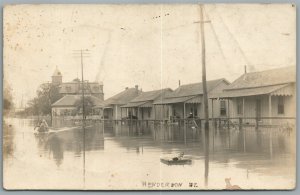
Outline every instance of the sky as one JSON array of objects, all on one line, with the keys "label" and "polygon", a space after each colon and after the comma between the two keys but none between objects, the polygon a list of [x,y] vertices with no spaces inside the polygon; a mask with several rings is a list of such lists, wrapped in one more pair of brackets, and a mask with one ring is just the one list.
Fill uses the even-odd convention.
[{"label": "sky", "polygon": [[[81,75],[80,62],[78,55],[78,50],[87,50],[87,56],[83,58],[85,80],[103,82],[105,100],[127,88],[137,85],[144,91],[154,90],[168,87],[176,90],[179,79],[183,85],[202,81],[201,52],[200,6],[195,4],[151,5],[62,5],[16,5],[6,6],[4,10],[4,81],[11,86],[16,106],[20,105],[21,99],[25,102],[34,97],[38,86],[42,83],[51,81],[51,77],[56,67],[62,72],[64,82],[68,82]],[[207,80],[225,78],[231,82],[243,74],[245,65],[248,72],[258,71],[280,67],[296,65],[296,9],[290,4],[205,4],[204,9],[204,32],[205,39]]]}]

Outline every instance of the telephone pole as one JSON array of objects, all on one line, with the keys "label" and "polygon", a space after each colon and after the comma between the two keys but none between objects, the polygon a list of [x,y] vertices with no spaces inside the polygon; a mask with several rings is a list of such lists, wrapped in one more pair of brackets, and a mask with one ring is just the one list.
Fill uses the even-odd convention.
[{"label": "telephone pole", "polygon": [[[83,182],[85,186],[85,117],[85,94],[84,89],[85,91],[84,80],[83,62],[83,57],[89,57],[88,54],[88,50],[84,50],[80,49],[82,50],[74,50],[74,53],[75,57],[79,57],[80,57],[81,61],[81,78],[82,76],[81,86],[82,104],[82,120],[83,138]],[[79,53],[79,56],[78,55]]]},{"label": "telephone pole", "polygon": [[201,39],[201,44],[202,64],[202,75],[203,95],[204,110],[205,118],[205,185],[207,188],[208,182],[209,162],[209,122],[208,103],[207,87],[206,78],[206,63],[205,44],[204,24],[205,23],[203,15],[203,6],[204,5],[200,4],[200,19]]}]

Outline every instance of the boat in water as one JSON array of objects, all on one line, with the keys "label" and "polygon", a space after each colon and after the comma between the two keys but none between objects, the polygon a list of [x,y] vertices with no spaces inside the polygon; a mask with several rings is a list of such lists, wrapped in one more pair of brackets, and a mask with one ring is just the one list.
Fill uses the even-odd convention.
[{"label": "boat in water", "polygon": [[192,162],[191,158],[185,157],[184,156],[183,152],[182,154],[178,155],[180,156],[174,157],[164,157],[160,158],[160,161],[165,164],[170,165],[181,165],[192,164]]}]

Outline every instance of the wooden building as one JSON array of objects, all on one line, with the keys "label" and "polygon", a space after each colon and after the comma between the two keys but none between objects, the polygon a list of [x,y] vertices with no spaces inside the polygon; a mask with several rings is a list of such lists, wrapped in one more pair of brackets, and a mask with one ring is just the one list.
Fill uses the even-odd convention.
[{"label": "wooden building", "polygon": [[[82,92],[82,84],[80,80],[78,79],[76,79],[71,82],[65,82],[60,84],[59,87],[60,88],[59,91],[62,95],[80,95]],[[95,82],[91,82],[85,81],[83,87],[84,85],[84,94],[94,96],[102,100],[104,100],[103,85],[102,83]]]},{"label": "wooden building", "polygon": [[[246,73],[241,76],[220,93],[210,98],[213,100],[219,99],[226,100],[229,107],[230,118],[240,117],[243,118],[255,118],[261,123],[286,123],[286,121],[279,118],[291,117],[292,118],[296,117],[296,68],[292,65],[291,67],[287,67],[257,72]],[[244,121],[248,123],[255,122],[249,119]],[[278,119],[268,119],[263,117],[272,117]]]},{"label": "wooden building", "polygon": [[[58,70],[57,66],[56,69],[53,74],[52,77],[52,84],[58,86],[59,88],[59,93],[63,95],[63,96],[68,95],[80,95],[82,92],[82,84],[81,80],[77,78],[70,82],[62,82],[62,73]],[[84,93],[87,95],[95,96],[101,100],[104,100],[103,83],[84,81]]]},{"label": "wooden building", "polygon": [[143,92],[138,96],[132,100],[127,104],[123,106],[121,106],[121,109],[126,109],[126,116],[123,115],[123,117],[132,118],[132,116],[136,116],[134,117],[141,120],[151,120],[163,118],[163,113],[165,113],[166,112],[162,106],[158,106],[154,107],[153,102],[160,99],[164,98],[164,97],[172,92],[173,91],[169,88],[165,88],[167,89],[162,89],[158,90]]},{"label": "wooden building", "polygon": [[[77,106],[78,101],[80,101],[82,97],[81,95],[66,95],[51,105],[51,107],[52,117],[73,116],[74,116],[80,112],[83,112],[77,110]],[[104,104],[102,100],[94,96],[87,95],[86,98],[90,98],[92,102],[93,106],[92,104],[91,107],[97,106],[98,108],[102,107],[103,109],[104,105]],[[102,115],[102,111],[97,114]]]},{"label": "wooden building", "polygon": [[[168,114],[164,116],[164,120],[182,119],[191,118],[204,118],[203,94],[203,90],[202,83],[195,83],[189,84],[179,86],[178,88],[164,98],[154,101],[154,105],[161,105],[168,108]],[[227,80],[222,78],[222,79],[207,81],[207,87],[209,96],[213,94],[219,94],[229,83]],[[215,114],[212,114],[212,109],[211,102],[209,102],[209,109],[210,117],[215,116],[223,117],[227,116],[227,105],[220,102],[216,102],[213,109]]]},{"label": "wooden building", "polygon": [[123,106],[127,104],[136,97],[141,94],[141,90],[138,89],[138,85],[137,85],[133,88],[127,88],[123,91],[111,97],[104,101],[105,106],[104,109],[104,117],[105,119],[116,120],[120,120],[123,116],[127,116],[126,110],[124,109],[121,110],[121,106]]}]

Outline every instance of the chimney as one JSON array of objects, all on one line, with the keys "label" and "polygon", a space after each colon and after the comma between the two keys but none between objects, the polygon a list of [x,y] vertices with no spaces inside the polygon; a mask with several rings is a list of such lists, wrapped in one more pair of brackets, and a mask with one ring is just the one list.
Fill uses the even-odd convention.
[{"label": "chimney", "polygon": [[127,87],[124,89],[127,90],[129,88]]},{"label": "chimney", "polygon": [[138,85],[135,85],[135,89],[138,90]]},{"label": "chimney", "polygon": [[181,85],[181,81],[179,79],[179,88]]},{"label": "chimney", "polygon": [[247,66],[245,64],[244,68],[244,72],[246,75],[247,71]]}]

